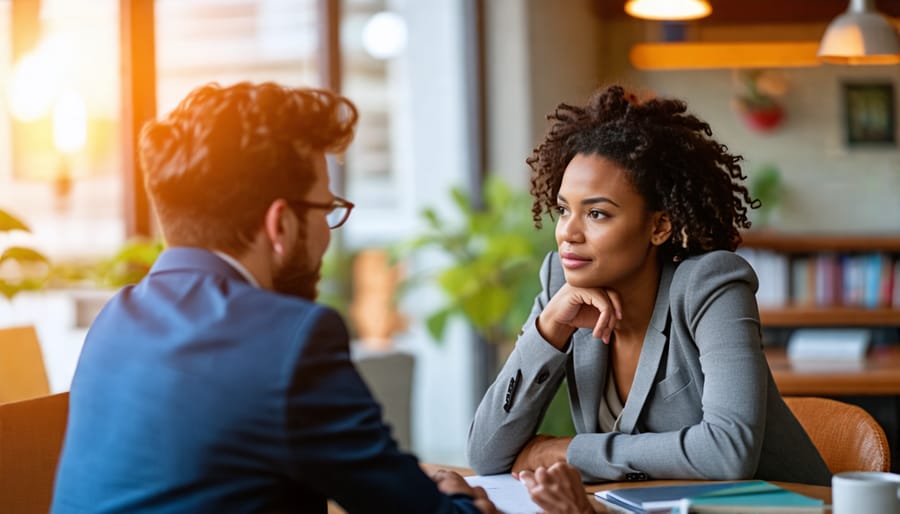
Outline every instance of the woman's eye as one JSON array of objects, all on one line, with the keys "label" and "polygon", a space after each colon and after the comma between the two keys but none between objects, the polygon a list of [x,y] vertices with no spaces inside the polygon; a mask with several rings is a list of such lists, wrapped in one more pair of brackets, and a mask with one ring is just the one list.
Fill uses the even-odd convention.
[{"label": "woman's eye", "polygon": [[555,208],[557,213],[561,216],[566,216],[569,212],[569,211],[566,207],[557,205]]},{"label": "woman's eye", "polygon": [[606,218],[607,216],[604,212],[597,210],[591,210],[588,214],[589,217],[594,220],[597,220]]}]

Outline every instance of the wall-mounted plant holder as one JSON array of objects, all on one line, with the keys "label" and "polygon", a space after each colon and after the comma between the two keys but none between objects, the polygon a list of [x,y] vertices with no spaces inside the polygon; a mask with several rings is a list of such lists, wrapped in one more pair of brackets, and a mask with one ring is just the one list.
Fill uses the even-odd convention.
[{"label": "wall-mounted plant holder", "polygon": [[774,72],[754,70],[749,72],[739,72],[735,77],[735,81],[741,91],[733,99],[733,105],[746,125],[754,131],[763,133],[773,131],[781,125],[785,118],[786,113],[785,108],[777,98],[783,95],[787,89],[783,76]]},{"label": "wall-mounted plant holder", "polygon": [[750,128],[758,132],[769,132],[778,128],[781,124],[785,116],[784,108],[778,104],[773,104],[772,106],[761,108],[749,109],[742,111],[742,117],[746,125]]}]

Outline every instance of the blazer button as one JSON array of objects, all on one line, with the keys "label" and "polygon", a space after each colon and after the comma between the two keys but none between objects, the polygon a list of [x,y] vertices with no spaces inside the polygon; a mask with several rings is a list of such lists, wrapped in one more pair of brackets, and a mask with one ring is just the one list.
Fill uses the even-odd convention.
[{"label": "blazer button", "polygon": [[649,479],[649,477],[646,473],[640,472],[636,472],[634,473],[626,473],[625,477],[627,481],[645,481]]},{"label": "blazer button", "polygon": [[537,376],[536,381],[538,384],[542,384],[547,381],[550,375],[551,374],[547,371],[543,371]]}]

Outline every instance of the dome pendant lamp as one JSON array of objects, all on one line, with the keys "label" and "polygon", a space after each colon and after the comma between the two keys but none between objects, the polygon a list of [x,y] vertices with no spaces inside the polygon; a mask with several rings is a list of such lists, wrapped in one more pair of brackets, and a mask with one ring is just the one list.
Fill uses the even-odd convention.
[{"label": "dome pendant lamp", "polygon": [[900,63],[900,38],[889,20],[875,9],[873,0],[851,0],[848,9],[830,23],[821,41],[818,53],[820,61],[836,64],[859,65],[886,65]]},{"label": "dome pendant lamp", "polygon": [[625,6],[625,11],[633,17],[654,20],[673,20],[678,21],[699,19],[708,16],[713,11],[707,0],[629,0]]}]

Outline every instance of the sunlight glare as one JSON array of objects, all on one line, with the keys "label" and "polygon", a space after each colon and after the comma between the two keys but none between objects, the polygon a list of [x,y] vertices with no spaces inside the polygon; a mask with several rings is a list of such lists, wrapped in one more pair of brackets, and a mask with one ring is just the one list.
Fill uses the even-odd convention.
[{"label": "sunlight glare", "polygon": [[47,115],[56,92],[58,81],[58,75],[54,69],[52,60],[46,52],[35,51],[23,56],[15,66],[9,92],[10,111],[15,118],[23,122],[33,121]]},{"label": "sunlight glare", "polygon": [[78,93],[70,89],[62,92],[53,109],[53,139],[55,147],[61,152],[70,154],[80,150],[85,146],[87,135],[87,109],[84,101]]}]

